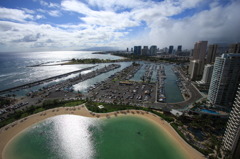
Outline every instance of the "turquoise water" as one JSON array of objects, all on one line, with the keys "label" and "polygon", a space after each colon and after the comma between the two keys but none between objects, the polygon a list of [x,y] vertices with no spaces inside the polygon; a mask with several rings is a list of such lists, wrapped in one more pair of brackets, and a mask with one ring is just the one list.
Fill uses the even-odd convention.
[{"label": "turquoise water", "polygon": [[95,119],[72,115],[61,115],[59,116],[53,117],[46,120],[27,129],[18,136],[14,138],[6,148],[5,157],[9,159],[78,159],[147,159],[145,158],[153,159],[157,159],[161,158],[166,159],[182,159],[184,158],[181,152],[161,130],[153,123],[143,118],[132,116],[113,117],[109,119]]},{"label": "turquoise water", "polygon": [[200,111],[205,113],[216,114],[220,114],[218,112],[210,110],[205,109],[201,109]]}]

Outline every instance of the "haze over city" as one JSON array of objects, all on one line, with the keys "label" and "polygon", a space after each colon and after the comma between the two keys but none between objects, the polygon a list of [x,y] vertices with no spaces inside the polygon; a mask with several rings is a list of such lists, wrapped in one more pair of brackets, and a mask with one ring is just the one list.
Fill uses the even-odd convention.
[{"label": "haze over city", "polygon": [[163,1],[159,0],[72,0],[52,0],[48,1],[38,0],[26,0],[22,1],[10,0],[5,0],[0,2],[0,49],[2,52],[15,51],[31,51],[54,50],[80,50],[92,48],[123,49],[137,45],[156,45],[161,48],[171,45],[182,45],[184,49],[192,49],[195,42],[199,40],[207,40],[211,43],[232,43],[240,41],[240,21],[239,17],[240,11],[240,0],[167,0]]}]

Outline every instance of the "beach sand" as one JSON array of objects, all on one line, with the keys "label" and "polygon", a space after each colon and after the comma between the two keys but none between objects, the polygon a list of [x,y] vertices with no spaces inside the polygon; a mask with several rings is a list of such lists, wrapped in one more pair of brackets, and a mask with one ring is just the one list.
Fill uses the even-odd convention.
[{"label": "beach sand", "polygon": [[82,105],[74,107],[60,107],[44,111],[27,117],[10,124],[0,129],[0,150],[2,158],[5,159],[4,156],[4,148],[13,137],[28,127],[32,125],[50,117],[56,116],[59,115],[68,114],[79,115],[87,117],[104,118],[108,118],[115,117],[123,115],[133,115],[143,117],[153,122],[158,125],[160,129],[166,133],[172,141],[182,152],[186,157],[186,158],[193,159],[201,159],[205,158],[204,155],[199,152],[193,148],[180,137],[177,133],[170,125],[170,124],[165,121],[156,115],[155,115],[151,113],[139,110],[127,110],[108,113],[93,113],[89,111],[88,110],[84,105]]}]

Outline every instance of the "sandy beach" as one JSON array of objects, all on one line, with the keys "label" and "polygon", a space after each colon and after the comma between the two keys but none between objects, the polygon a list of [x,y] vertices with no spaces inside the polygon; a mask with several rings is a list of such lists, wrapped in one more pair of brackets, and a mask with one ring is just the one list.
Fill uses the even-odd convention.
[{"label": "sandy beach", "polygon": [[89,111],[88,110],[84,105],[82,105],[74,107],[60,107],[41,112],[27,117],[10,124],[0,129],[0,147],[1,157],[4,159],[4,148],[13,137],[28,127],[32,125],[50,117],[57,116],[57,115],[70,114],[79,115],[87,117],[102,118],[110,118],[119,116],[124,115],[135,115],[146,118],[147,119],[153,122],[158,125],[160,129],[166,133],[169,137],[179,148],[187,158],[192,159],[201,159],[205,158],[204,155],[199,152],[193,148],[180,137],[177,133],[170,125],[170,124],[154,114],[139,110],[127,110],[108,113],[93,113]]}]

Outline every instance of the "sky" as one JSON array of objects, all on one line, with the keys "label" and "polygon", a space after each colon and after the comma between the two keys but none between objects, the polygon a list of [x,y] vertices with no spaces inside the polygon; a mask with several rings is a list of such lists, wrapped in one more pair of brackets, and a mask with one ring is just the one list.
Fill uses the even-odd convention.
[{"label": "sky", "polygon": [[195,42],[202,40],[206,40],[210,43],[231,43],[240,42],[240,0],[0,0],[0,52],[17,51],[33,51],[56,50],[81,50],[91,48],[98,48],[105,47],[117,49],[124,49],[133,47],[135,45],[149,46],[156,45],[160,48],[167,47],[172,44],[176,49],[177,45],[182,45],[184,49],[192,49]]}]

